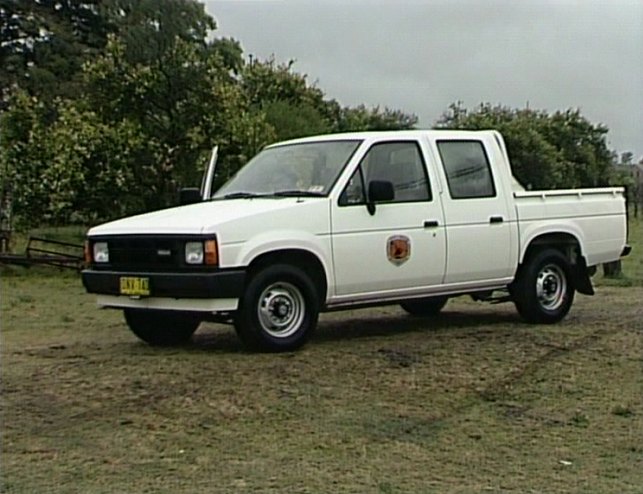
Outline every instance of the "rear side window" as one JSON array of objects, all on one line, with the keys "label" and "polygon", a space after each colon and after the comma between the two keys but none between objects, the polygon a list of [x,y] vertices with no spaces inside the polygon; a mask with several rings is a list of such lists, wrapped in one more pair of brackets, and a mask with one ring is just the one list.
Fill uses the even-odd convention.
[{"label": "rear side window", "polygon": [[482,141],[438,141],[437,145],[446,175],[451,198],[456,199],[495,197],[496,193],[489,162]]}]

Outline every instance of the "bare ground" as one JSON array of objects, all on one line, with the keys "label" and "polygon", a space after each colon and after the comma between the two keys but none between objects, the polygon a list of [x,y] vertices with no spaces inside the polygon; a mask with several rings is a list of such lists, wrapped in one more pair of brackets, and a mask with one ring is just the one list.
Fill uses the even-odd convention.
[{"label": "bare ground", "polygon": [[643,492],[643,287],[602,287],[595,297],[579,297],[565,322],[548,327],[522,324],[511,305],[486,306],[463,299],[452,300],[441,317],[432,320],[412,318],[394,307],[323,315],[316,337],[300,352],[277,355],[245,353],[230,327],[203,324],[188,347],[161,350],[150,348],[130,335],[117,311],[98,311],[75,277],[4,277],[2,288],[2,492],[557,492]]}]

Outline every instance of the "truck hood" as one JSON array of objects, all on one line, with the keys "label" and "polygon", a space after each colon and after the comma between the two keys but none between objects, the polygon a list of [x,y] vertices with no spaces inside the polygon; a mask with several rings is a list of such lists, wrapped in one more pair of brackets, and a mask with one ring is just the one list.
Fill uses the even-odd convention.
[{"label": "truck hood", "polygon": [[92,236],[130,234],[196,234],[213,233],[219,225],[240,219],[259,215],[263,215],[298,206],[302,203],[323,201],[323,198],[247,198],[243,199],[217,200],[167,209],[125,218],[100,225],[90,229],[87,235]]}]

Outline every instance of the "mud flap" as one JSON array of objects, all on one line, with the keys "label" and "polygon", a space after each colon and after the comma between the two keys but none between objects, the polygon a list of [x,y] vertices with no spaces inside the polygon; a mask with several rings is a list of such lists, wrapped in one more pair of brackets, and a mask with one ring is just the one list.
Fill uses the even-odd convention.
[{"label": "mud flap", "polygon": [[595,294],[590,277],[590,272],[585,262],[584,258],[580,257],[577,263],[572,266],[572,272],[574,287],[579,293],[587,295],[593,295]]}]

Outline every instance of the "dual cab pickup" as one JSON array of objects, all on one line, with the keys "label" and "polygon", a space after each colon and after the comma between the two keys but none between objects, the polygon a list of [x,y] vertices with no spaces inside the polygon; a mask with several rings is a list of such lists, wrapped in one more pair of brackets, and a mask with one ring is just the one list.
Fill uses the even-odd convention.
[{"label": "dual cab pickup", "polygon": [[128,326],[141,339],[156,346],[186,342],[202,320],[232,321],[240,338],[251,348],[272,351],[292,350],[302,345],[316,327],[319,311],[398,302],[409,314],[429,316],[438,313],[452,296],[468,294],[479,300],[513,300],[521,317],[531,323],[555,323],[567,315],[576,292],[594,294],[588,272],[597,264],[616,260],[630,250],[626,243],[626,206],[622,187],[526,192],[513,177],[502,135],[494,131],[399,131],[327,135],[282,142],[266,147],[215,193],[211,194],[213,169],[207,170],[198,203],[127,218],[94,227],[88,233],[86,253],[88,268],[82,273],[85,289],[98,295],[99,306],[123,309]]}]

